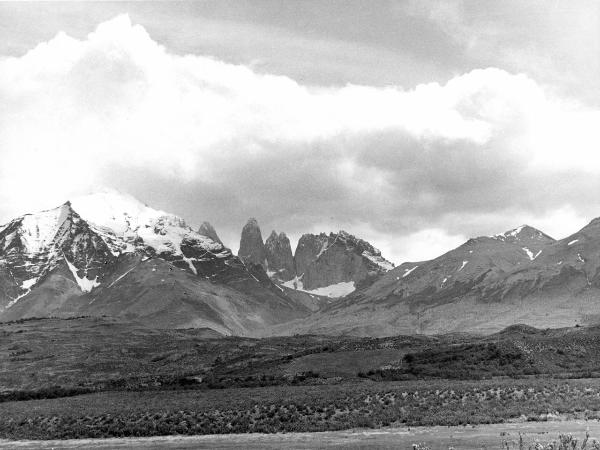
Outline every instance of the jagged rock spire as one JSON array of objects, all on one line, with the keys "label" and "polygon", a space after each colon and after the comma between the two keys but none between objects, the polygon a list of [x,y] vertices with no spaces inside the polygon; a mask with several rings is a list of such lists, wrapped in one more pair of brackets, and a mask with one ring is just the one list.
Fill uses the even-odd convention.
[{"label": "jagged rock spire", "polygon": [[284,232],[277,234],[274,229],[265,244],[267,264],[268,265],[267,270],[269,274],[283,281],[287,281],[293,279],[295,275],[295,266],[289,239]]},{"label": "jagged rock spire", "polygon": [[260,228],[256,219],[254,218],[250,218],[244,227],[242,231],[238,256],[246,263],[260,264],[261,265],[266,266],[266,249],[262,237]]},{"label": "jagged rock spire", "polygon": [[209,222],[205,221],[199,226],[198,233],[200,234],[208,237],[214,241],[218,243],[223,245],[223,243],[220,239],[215,229]]}]

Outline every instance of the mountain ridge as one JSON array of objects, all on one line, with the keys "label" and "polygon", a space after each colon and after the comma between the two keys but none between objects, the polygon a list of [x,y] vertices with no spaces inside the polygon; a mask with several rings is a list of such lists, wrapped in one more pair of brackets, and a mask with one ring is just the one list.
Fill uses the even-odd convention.
[{"label": "mountain ridge", "polygon": [[309,314],[310,310],[304,305],[287,296],[261,272],[245,265],[224,246],[196,232],[177,216],[150,208],[132,197],[113,192],[102,192],[65,203],[57,208],[16,218],[0,229],[0,320],[11,320],[30,316],[102,314],[133,316],[154,325],[172,327],[204,325],[225,334],[256,335],[270,324]]},{"label": "mountain ridge", "polygon": [[[558,241],[527,224],[495,235],[471,238],[459,246],[429,261],[405,262],[394,268],[371,244],[344,231],[302,235],[293,255],[287,234],[273,230],[264,243],[257,219],[250,219],[244,228],[251,241],[246,255],[235,256],[223,243],[193,229],[180,217],[147,206],[128,195],[107,191],[73,199],[55,208],[21,216],[0,226],[0,320],[53,316],[104,315],[140,320],[147,325],[167,328],[206,327],[225,335],[259,336],[304,333],[386,336],[396,334],[431,334],[464,331],[490,333],[519,322],[536,328],[600,323],[600,218],[593,219],[584,228]],[[205,221],[198,229],[218,237],[212,225]]]},{"label": "mountain ridge", "polygon": [[256,219],[250,218],[242,230],[238,255],[243,261],[261,265],[266,272],[274,281],[287,288],[329,298],[338,298],[349,294],[357,288],[371,283],[380,275],[394,267],[394,265],[381,256],[381,252],[369,243],[343,230],[336,233],[305,234],[301,236],[293,254],[286,234],[273,231],[263,244],[260,228]]}]

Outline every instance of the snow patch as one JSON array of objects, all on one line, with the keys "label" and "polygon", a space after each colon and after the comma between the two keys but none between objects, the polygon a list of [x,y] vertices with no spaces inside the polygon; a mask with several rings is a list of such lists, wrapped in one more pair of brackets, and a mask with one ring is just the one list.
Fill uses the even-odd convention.
[{"label": "snow patch", "polygon": [[583,263],[585,263],[585,261],[578,252],[577,257],[578,255],[578,260]]},{"label": "snow patch", "polygon": [[282,285],[288,288],[307,293],[312,295],[325,296],[331,298],[337,298],[345,296],[355,291],[355,285],[353,281],[347,282],[342,282],[311,290],[304,289],[302,280],[303,274],[298,277],[297,275],[294,279],[282,283]]},{"label": "snow patch", "polygon": [[30,290],[32,286],[36,284],[39,278],[37,277],[26,280],[24,280],[21,285],[21,288],[25,290]]},{"label": "snow patch", "polygon": [[199,275],[198,274],[196,267],[193,264],[194,258],[188,258],[184,256],[183,255],[183,260],[187,263],[190,268],[190,269],[195,275]]},{"label": "snow patch", "polygon": [[570,246],[578,242],[580,240],[576,239],[571,241],[566,245]]},{"label": "snow patch", "polygon": [[402,278],[404,278],[408,276],[411,273],[417,268],[420,267],[417,265],[410,269],[405,269],[405,273],[402,276]]},{"label": "snow patch", "polygon": [[504,233],[500,233],[492,236],[491,237],[495,239],[503,240],[508,237],[516,237],[522,230],[525,226],[526,225],[522,225],[514,229]]},{"label": "snow patch", "polygon": [[466,266],[466,265],[469,261],[463,261],[461,267],[457,270],[460,271]]},{"label": "snow patch", "polygon": [[49,249],[63,223],[67,220],[69,209],[67,205],[62,206],[51,210],[43,211],[39,213],[26,215],[21,218],[21,222],[19,230],[19,237],[27,254],[37,254]]},{"label": "snow patch", "polygon": [[[328,243],[329,242],[325,241],[322,246],[319,252],[316,257],[317,259],[329,248]],[[337,238],[337,235],[335,240],[334,238],[334,240],[332,244],[333,246],[333,244]]]},{"label": "snow patch", "polygon": [[532,251],[525,247],[521,248],[525,251],[531,261],[535,260],[542,252],[542,250],[539,250],[535,255]]},{"label": "snow patch", "polygon": [[[109,288],[111,287],[123,278],[133,270],[135,269],[135,266],[133,267],[120,276],[115,280],[108,286]],[[151,269],[154,271],[156,271],[156,269]]]},{"label": "snow patch", "polygon": [[100,286],[100,284],[97,280],[97,276],[95,279],[91,280],[86,277],[81,278],[77,275],[78,270],[65,256],[64,258],[74,278],[77,283],[82,291],[86,293],[89,292],[96,287]]},{"label": "snow patch", "polygon": [[31,291],[29,288],[26,292],[20,295],[13,299],[7,304],[6,309],[10,308],[11,307],[19,301],[17,300],[19,300],[29,294]]},{"label": "snow patch", "polygon": [[392,270],[394,267],[394,265],[385,259],[380,255],[374,255],[370,253],[371,252],[365,250],[361,255],[365,257],[386,271]]},{"label": "snow patch", "polygon": [[287,281],[281,284],[284,286],[291,289],[303,291],[303,285],[302,280],[303,274],[295,277],[291,280]]},{"label": "snow patch", "polygon": [[313,295],[324,296],[331,298],[337,298],[346,296],[355,291],[355,286],[354,282],[350,281],[351,282],[342,282],[324,287],[319,288],[311,290],[296,289]]}]

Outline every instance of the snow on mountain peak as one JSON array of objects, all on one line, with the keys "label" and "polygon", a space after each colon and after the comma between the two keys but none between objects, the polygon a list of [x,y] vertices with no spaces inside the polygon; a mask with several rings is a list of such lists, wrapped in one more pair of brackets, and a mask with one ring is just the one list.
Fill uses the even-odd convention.
[{"label": "snow on mountain peak", "polygon": [[223,245],[191,229],[182,218],[169,213],[151,208],[129,195],[110,190],[105,190],[76,198],[72,201],[73,209],[97,231],[107,242],[113,253],[126,253],[135,251],[141,244],[152,248],[158,254],[182,255],[181,244],[184,239],[191,239],[197,242],[206,250],[212,252],[220,252],[224,249]]},{"label": "snow on mountain peak", "polygon": [[69,204],[65,203],[59,207],[34,214],[27,214],[16,220],[20,222],[19,230],[14,232],[14,238],[18,237],[22,244],[23,248],[27,254],[37,254],[49,249],[56,236],[58,230],[69,216],[70,210]]},{"label": "snow on mountain peak", "polygon": [[497,234],[490,237],[497,240],[514,242],[515,241],[529,240],[545,242],[549,242],[554,241],[552,238],[546,235],[542,232],[531,226],[525,224],[518,227],[503,233]]}]

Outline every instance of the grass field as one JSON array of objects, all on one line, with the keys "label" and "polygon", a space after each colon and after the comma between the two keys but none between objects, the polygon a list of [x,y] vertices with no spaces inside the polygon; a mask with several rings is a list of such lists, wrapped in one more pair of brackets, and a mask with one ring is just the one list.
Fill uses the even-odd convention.
[{"label": "grass field", "polygon": [[600,327],[539,330],[517,325],[493,336],[455,335],[439,336],[399,336],[383,338],[300,336],[260,339],[235,337],[223,338],[207,330],[157,330],[104,318],[80,318],[71,320],[39,319],[0,324],[0,437],[46,439],[242,433],[307,432],[364,428],[502,423],[508,421],[544,421],[555,416],[596,420],[600,409],[600,379],[590,378],[600,375]]},{"label": "grass field", "polygon": [[36,438],[34,439],[145,436],[264,432],[303,432],[396,426],[455,425],[500,423],[513,420],[530,421],[544,421],[555,416],[593,420],[600,418],[600,383],[596,380],[507,380],[461,381],[427,381],[347,384],[315,386],[275,386],[267,388],[243,388],[197,391],[107,392],[64,398],[3,403],[0,412],[0,438]]}]

